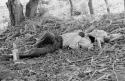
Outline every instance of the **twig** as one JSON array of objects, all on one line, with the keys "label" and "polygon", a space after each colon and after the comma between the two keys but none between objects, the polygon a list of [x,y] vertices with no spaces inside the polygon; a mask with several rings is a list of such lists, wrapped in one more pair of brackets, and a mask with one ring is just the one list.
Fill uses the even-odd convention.
[{"label": "twig", "polygon": [[105,73],[105,74],[96,80],[93,81],[97,81],[106,77],[112,75],[110,74]]},{"label": "twig", "polygon": [[17,44],[13,43],[13,47],[12,54],[9,54],[13,56],[13,61],[17,61],[18,59],[18,54],[17,56],[18,50],[16,47],[16,45]]},{"label": "twig", "polygon": [[106,48],[106,46],[102,49],[101,50],[97,56],[94,60],[98,59]]},{"label": "twig", "polygon": [[95,29],[96,27],[92,25],[87,29],[86,28],[85,33],[89,33]]},{"label": "twig", "polygon": [[0,50],[9,49],[7,48],[2,48],[4,47],[0,48]]},{"label": "twig", "polygon": [[124,26],[123,28],[119,28],[111,32],[112,33],[114,33],[120,31],[125,30]]},{"label": "twig", "polygon": [[112,66],[113,70],[113,71],[116,76],[117,81],[119,81],[117,75],[117,73],[115,71],[115,62],[117,61],[114,61]]},{"label": "twig", "polygon": [[93,74],[91,76],[89,80],[90,81],[92,81],[92,79],[94,75],[97,71],[96,69]]}]

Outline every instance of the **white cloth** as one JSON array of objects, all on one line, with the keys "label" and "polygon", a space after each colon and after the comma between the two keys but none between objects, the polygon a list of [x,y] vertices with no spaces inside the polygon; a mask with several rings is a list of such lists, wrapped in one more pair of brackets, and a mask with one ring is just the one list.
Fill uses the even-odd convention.
[{"label": "white cloth", "polygon": [[68,46],[74,49],[77,49],[79,47],[78,44],[78,43],[82,38],[83,37],[79,36],[79,32],[81,32],[81,30],[77,30],[79,31],[73,31],[75,32],[68,33],[61,35],[63,39],[63,46]]},{"label": "white cloth", "polygon": [[93,47],[93,45],[88,37],[83,37],[79,42],[79,46],[81,46],[83,48],[88,48],[89,49]]},{"label": "white cloth", "polygon": [[63,39],[63,46],[68,46],[73,49],[78,49],[80,45],[82,47],[87,47],[88,48],[92,47],[91,40],[90,42],[89,38],[85,37],[81,37],[79,34],[79,32],[82,32],[82,30],[77,30],[79,31],[73,31],[75,32],[68,33],[61,35]]}]

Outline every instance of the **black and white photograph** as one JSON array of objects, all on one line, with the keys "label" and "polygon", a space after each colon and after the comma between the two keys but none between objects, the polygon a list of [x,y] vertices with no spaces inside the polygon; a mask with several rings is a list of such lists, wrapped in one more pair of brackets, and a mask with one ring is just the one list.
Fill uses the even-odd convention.
[{"label": "black and white photograph", "polygon": [[0,0],[0,81],[125,81],[125,0]]}]

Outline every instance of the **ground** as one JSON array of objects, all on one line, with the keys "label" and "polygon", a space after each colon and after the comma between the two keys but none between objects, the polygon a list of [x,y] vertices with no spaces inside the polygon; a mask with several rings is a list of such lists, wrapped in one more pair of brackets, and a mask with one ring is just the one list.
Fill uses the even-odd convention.
[{"label": "ground", "polygon": [[125,49],[124,51],[125,45],[125,35],[124,37],[125,31],[125,13],[119,14],[103,15],[102,18],[98,21],[90,22],[86,20],[82,21],[77,21],[73,20],[69,21],[66,21],[51,17],[48,17],[43,19],[39,18],[29,19],[24,21],[21,25],[16,27],[8,26],[8,28],[4,33],[0,35],[0,56],[7,54],[7,55],[12,53],[12,43],[16,44],[19,51],[19,54],[27,54],[27,52],[26,51],[33,47],[37,39],[41,36],[43,32],[47,30],[59,35],[60,34],[72,31],[78,29],[86,30],[88,28],[92,25],[96,26],[98,29],[102,29],[110,33],[119,33],[123,34],[123,37],[111,42],[104,45],[102,51],[100,51],[96,43],[95,43],[93,48],[88,51],[87,49],[81,49],[77,50],[69,49],[62,49],[58,50],[53,53],[50,53],[43,57],[29,59],[29,58],[19,60],[25,62],[24,64],[17,64],[13,63],[12,59],[8,60],[3,58],[0,58],[0,77],[1,81],[125,81],[125,77],[124,79],[125,73]]}]

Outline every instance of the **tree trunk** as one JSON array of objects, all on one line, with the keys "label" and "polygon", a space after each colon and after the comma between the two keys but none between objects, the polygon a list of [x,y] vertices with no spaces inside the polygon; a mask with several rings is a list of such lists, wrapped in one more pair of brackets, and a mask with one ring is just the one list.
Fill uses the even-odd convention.
[{"label": "tree trunk", "polygon": [[125,0],[124,1],[124,12],[125,10]]},{"label": "tree trunk", "polygon": [[8,8],[11,22],[12,27],[13,26],[18,25],[24,20],[23,7],[19,0],[8,0],[8,2],[6,2],[7,8]]},{"label": "tree trunk", "polygon": [[72,0],[69,0],[70,6],[70,13],[72,17],[73,15],[73,5]]},{"label": "tree trunk", "polygon": [[104,0],[107,8],[107,12],[110,13],[110,10],[109,5],[107,0]]},{"label": "tree trunk", "polygon": [[88,4],[90,13],[92,16],[94,13],[92,2],[92,0],[89,0]]},{"label": "tree trunk", "polygon": [[25,16],[29,18],[34,17],[36,16],[38,4],[39,0],[31,0],[27,3],[26,7],[26,11]]}]

